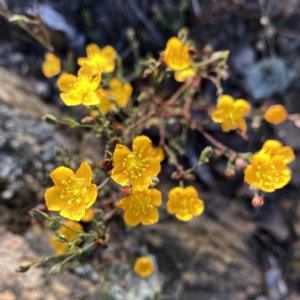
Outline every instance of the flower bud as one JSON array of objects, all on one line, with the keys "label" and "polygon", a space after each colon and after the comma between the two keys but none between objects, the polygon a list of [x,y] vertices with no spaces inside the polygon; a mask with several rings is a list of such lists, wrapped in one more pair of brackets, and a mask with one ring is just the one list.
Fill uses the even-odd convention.
[{"label": "flower bud", "polygon": [[110,172],[113,168],[113,164],[112,160],[108,158],[104,158],[101,163],[100,165],[100,169],[105,172]]},{"label": "flower bud", "polygon": [[98,239],[97,241],[97,245],[102,249],[107,249],[108,248],[108,244],[103,241],[102,239]]},{"label": "flower bud", "polygon": [[57,122],[57,118],[51,114],[47,114],[43,116],[42,119],[43,120],[47,123],[52,124],[56,124]]},{"label": "flower bud", "polygon": [[23,263],[16,269],[14,270],[17,272],[24,273],[28,271],[31,267],[33,265],[29,262],[25,262]]},{"label": "flower bud", "polygon": [[56,232],[55,235],[56,239],[60,242],[63,243],[67,241],[67,239],[65,235],[59,232]]},{"label": "flower bud", "polygon": [[255,207],[259,207],[263,205],[264,204],[264,200],[263,197],[257,196],[255,196],[252,200],[252,205]]},{"label": "flower bud", "polygon": [[201,152],[200,159],[199,157],[200,162],[208,162],[211,157],[213,156],[214,152],[212,147],[210,146],[206,147],[205,147],[203,151]]},{"label": "flower bud", "polygon": [[123,187],[121,190],[121,195],[124,197],[129,196],[131,193],[130,188],[126,187]]},{"label": "flower bud", "polygon": [[91,116],[87,116],[85,117],[81,120],[82,125],[83,124],[90,124],[94,123],[95,119],[95,118]]},{"label": "flower bud", "polygon": [[53,266],[48,273],[48,274],[53,276],[56,275],[60,274],[62,270],[62,266],[61,264],[57,264]]}]

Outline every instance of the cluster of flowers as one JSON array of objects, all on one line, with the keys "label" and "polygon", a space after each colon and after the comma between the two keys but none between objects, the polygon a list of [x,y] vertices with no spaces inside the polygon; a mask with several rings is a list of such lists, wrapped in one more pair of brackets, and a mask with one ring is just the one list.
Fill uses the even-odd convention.
[{"label": "cluster of flowers", "polygon": [[[115,61],[117,54],[114,48],[110,46],[106,46],[102,50],[95,44],[91,44],[86,47],[87,57],[78,59],[78,63],[81,67],[78,72],[77,77],[72,74],[62,74],[58,80],[57,84],[61,92],[60,96],[65,105],[70,106],[74,106],[82,104],[86,106],[98,105],[100,111],[104,114],[118,106],[125,108],[133,90],[132,86],[128,83],[123,83],[117,78],[112,78],[109,83],[109,87],[107,90],[99,86],[102,78],[102,73],[110,73],[114,71],[115,67]],[[61,64],[59,59],[52,53],[47,53],[45,59],[45,61],[42,67],[43,72],[45,76],[50,77],[57,75],[61,72]],[[91,115],[97,115],[97,112],[93,111]]]},{"label": "cluster of flowers", "polygon": [[[134,139],[132,147],[133,151],[130,151],[126,146],[117,144],[113,156],[113,163],[114,167],[111,174],[111,178],[122,186],[131,186],[131,195],[124,198],[118,203],[118,207],[125,209],[124,218],[125,222],[132,226],[137,226],[140,222],[144,225],[150,225],[158,222],[159,216],[157,207],[161,205],[162,201],[162,195],[160,191],[151,187],[155,178],[161,170],[160,161],[155,155],[155,150],[150,139],[145,136],[139,136]],[[168,213],[173,214],[179,219],[183,221],[188,221],[194,216],[200,215],[204,209],[204,204],[202,200],[198,198],[197,191],[192,186],[185,188],[177,187],[169,190],[169,199],[167,203],[167,209]]]}]

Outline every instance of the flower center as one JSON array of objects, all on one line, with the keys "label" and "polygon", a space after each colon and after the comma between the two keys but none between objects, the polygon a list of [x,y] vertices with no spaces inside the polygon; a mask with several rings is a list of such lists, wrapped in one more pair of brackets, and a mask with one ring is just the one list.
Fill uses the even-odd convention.
[{"label": "flower center", "polygon": [[149,166],[149,159],[147,158],[143,158],[141,154],[133,152],[134,153],[131,153],[125,158],[123,162],[123,166],[125,169],[124,173],[131,178],[137,179],[137,178],[141,177],[143,173]]},{"label": "flower center", "polygon": [[151,203],[151,198],[148,196],[140,195],[140,196],[133,198],[132,202],[131,203],[131,209],[132,211],[135,215],[146,214],[148,209],[152,206]]},{"label": "flower center", "polygon": [[60,197],[63,199],[67,200],[67,204],[71,205],[75,202],[80,203],[86,192],[86,188],[84,185],[84,179],[82,178],[77,178],[73,176],[67,180],[61,181],[64,186]]}]

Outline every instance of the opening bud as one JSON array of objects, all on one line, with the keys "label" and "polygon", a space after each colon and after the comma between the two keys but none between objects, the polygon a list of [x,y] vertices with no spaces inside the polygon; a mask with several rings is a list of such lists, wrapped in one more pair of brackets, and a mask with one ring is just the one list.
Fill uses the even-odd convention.
[{"label": "opening bud", "polygon": [[49,270],[48,274],[53,276],[56,275],[60,274],[62,270],[62,266],[61,264],[57,264],[55,265]]},{"label": "opening bud", "polygon": [[200,159],[199,157],[200,162],[208,162],[211,157],[213,156],[214,152],[212,147],[210,146],[206,147],[205,147],[203,151],[201,152]]},{"label": "opening bud", "polygon": [[33,265],[29,262],[25,262],[23,263],[16,269],[14,270],[17,272],[24,273],[28,271],[31,267]]},{"label": "opening bud", "polygon": [[51,114],[47,114],[43,116],[42,119],[43,120],[47,123],[52,124],[56,124],[57,122],[57,118]]}]

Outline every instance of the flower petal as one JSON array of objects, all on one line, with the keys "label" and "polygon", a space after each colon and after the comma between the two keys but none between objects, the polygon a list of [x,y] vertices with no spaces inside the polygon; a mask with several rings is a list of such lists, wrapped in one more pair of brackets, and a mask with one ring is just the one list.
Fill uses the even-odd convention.
[{"label": "flower petal", "polygon": [[100,100],[99,95],[97,91],[90,91],[84,95],[82,99],[82,104],[86,105],[87,106],[96,105],[100,103]]},{"label": "flower petal", "polygon": [[113,162],[114,166],[118,166],[122,165],[124,161],[131,152],[126,146],[119,144],[117,144],[115,149],[114,151],[113,158]]},{"label": "flower petal", "polygon": [[149,194],[151,198],[151,202],[150,202],[151,204],[156,206],[160,206],[162,202],[162,195],[161,191],[160,191],[156,189],[150,189],[149,192]]},{"label": "flower petal", "polygon": [[235,124],[241,131],[246,132],[247,130],[247,124],[245,120],[243,119],[239,119],[235,121]]},{"label": "flower petal", "polygon": [[75,175],[77,177],[75,178],[80,178],[84,179],[85,187],[86,187],[90,186],[93,178],[93,173],[90,166],[89,165],[86,161],[83,161],[80,166]]},{"label": "flower petal", "polygon": [[93,77],[93,67],[87,64],[85,64],[79,69],[78,74],[79,79],[81,77],[91,78],[90,79]]},{"label": "flower petal", "polygon": [[62,188],[55,186],[47,189],[46,190],[44,197],[45,196],[46,205],[49,210],[53,211],[57,211],[61,210],[66,206],[66,202],[60,197],[62,192]]},{"label": "flower petal", "polygon": [[77,79],[75,75],[69,74],[65,74],[61,75],[57,82],[57,84],[59,88],[62,92],[67,93],[72,89],[73,89],[75,82],[76,84]]},{"label": "flower petal", "polygon": [[198,216],[202,214],[203,213],[205,208],[204,201],[200,199],[197,199],[195,202],[194,206],[193,207],[193,214],[194,216]]},{"label": "flower petal", "polygon": [[128,177],[124,172],[124,168],[122,166],[118,166],[114,168],[111,173],[111,178],[116,182],[122,186],[125,186],[129,184]]},{"label": "flower petal", "polygon": [[86,48],[87,57],[92,59],[93,58],[96,56],[101,56],[102,52],[100,48],[99,49],[98,45],[93,43],[94,44],[89,44]]},{"label": "flower petal", "polygon": [[71,94],[62,94],[64,93],[60,94],[60,96],[62,100],[65,104],[67,106],[73,106],[80,105],[81,103],[81,99],[82,101],[81,97],[75,96]]},{"label": "flower petal", "polygon": [[109,45],[106,46],[102,49],[101,54],[103,56],[108,60],[115,60],[117,55],[117,53],[113,47]]},{"label": "flower petal", "polygon": [[282,157],[284,161],[285,164],[288,164],[295,160],[295,154],[293,150],[290,146],[284,146],[276,152],[276,155],[278,155]]},{"label": "flower petal", "polygon": [[118,208],[122,208],[128,210],[130,210],[131,206],[131,203],[133,200],[132,196],[127,196],[129,197],[126,197],[120,200],[118,204],[117,205]]},{"label": "flower petal", "polygon": [[153,206],[148,208],[146,214],[142,214],[141,219],[142,224],[145,225],[151,225],[157,223],[159,219],[159,215],[158,210],[156,207]]},{"label": "flower petal", "polygon": [[79,202],[81,203],[77,203],[75,202],[70,205],[66,205],[62,211],[61,210],[60,215],[71,220],[80,221],[84,215],[85,213],[86,207],[83,201]]},{"label": "flower petal", "polygon": [[262,147],[263,150],[264,148],[265,152],[271,155],[273,155],[282,147],[282,143],[276,140],[266,140]]},{"label": "flower petal", "polygon": [[198,193],[196,189],[192,186],[189,186],[185,188],[183,192],[184,193],[186,198],[190,198],[190,199],[194,198],[197,199],[198,197]]},{"label": "flower petal", "polygon": [[257,179],[256,174],[254,170],[252,165],[248,165],[245,171],[244,181],[250,185],[256,185],[257,183]]},{"label": "flower petal", "polygon": [[218,100],[217,104],[217,108],[222,110],[224,110],[222,109],[227,110],[233,107],[234,105],[234,98],[229,95],[222,95]]},{"label": "flower petal", "polygon": [[97,198],[98,194],[98,190],[96,185],[95,184],[91,184],[87,189],[86,193],[85,194],[85,204],[86,208],[88,208],[94,204]]},{"label": "flower petal", "polygon": [[250,111],[251,107],[251,106],[246,100],[242,99],[237,99],[234,104],[235,112],[238,116],[242,117],[244,116]]},{"label": "flower petal", "polygon": [[131,210],[126,210],[124,214],[124,218],[125,222],[131,226],[135,226],[139,224],[140,222],[140,216],[135,215]]},{"label": "flower petal", "polygon": [[229,121],[225,121],[221,123],[222,130],[225,132],[229,132],[230,130],[234,130],[235,128],[235,124],[233,122]]},{"label": "flower petal", "polygon": [[74,176],[74,172],[69,168],[67,168],[62,166],[57,168],[51,172],[50,176],[56,186],[60,187],[64,187],[64,183],[63,182],[67,180],[71,177]]},{"label": "flower petal", "polygon": [[174,216],[177,216],[175,217],[182,221],[186,221],[184,222],[190,221],[193,217],[193,215],[191,214],[186,214],[178,213]]},{"label": "flower petal", "polygon": [[134,152],[140,153],[143,157],[150,157],[152,158],[154,154],[154,150],[152,144],[152,142],[147,136],[143,135],[142,136],[138,136],[134,139],[132,147]]},{"label": "flower petal", "polygon": [[121,81],[116,78],[112,78],[109,83],[109,86],[110,90],[115,91],[113,90],[118,90],[122,88],[122,84]]},{"label": "flower petal", "polygon": [[185,82],[188,77],[194,77],[196,74],[196,70],[193,68],[188,68],[183,70],[177,71],[174,73],[174,77],[177,82]]},{"label": "flower petal", "polygon": [[220,110],[216,109],[218,110],[214,110],[211,115],[212,120],[216,123],[222,123],[224,120],[224,112]]}]

